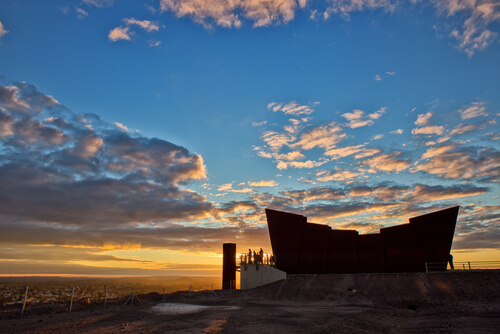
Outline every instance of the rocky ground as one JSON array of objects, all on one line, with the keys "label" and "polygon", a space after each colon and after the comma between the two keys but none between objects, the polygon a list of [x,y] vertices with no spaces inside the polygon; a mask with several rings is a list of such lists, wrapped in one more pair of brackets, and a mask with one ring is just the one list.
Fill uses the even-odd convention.
[{"label": "rocky ground", "polygon": [[431,273],[330,275],[309,275],[291,276],[286,280],[253,290],[227,292],[217,291],[214,296],[209,292],[178,292],[167,296],[166,303],[182,303],[209,306],[194,313],[164,314],[153,308],[162,302],[163,296],[155,293],[139,296],[141,303],[135,300],[134,305],[124,305],[125,299],[109,301],[106,308],[101,304],[75,304],[71,313],[67,311],[68,305],[28,305],[26,314],[21,320],[19,306],[2,308],[0,315],[0,333],[235,333],[500,333],[500,270],[482,271],[463,271]]}]

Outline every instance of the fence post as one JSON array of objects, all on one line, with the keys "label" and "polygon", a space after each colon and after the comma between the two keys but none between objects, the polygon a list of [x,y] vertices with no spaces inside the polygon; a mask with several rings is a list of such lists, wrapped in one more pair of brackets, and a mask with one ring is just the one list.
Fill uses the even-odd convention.
[{"label": "fence post", "polygon": [[72,306],[74,294],[74,286],[72,289],[71,299],[70,301],[69,312],[73,311],[72,310]]},{"label": "fence post", "polygon": [[25,309],[25,307],[27,296],[28,290],[28,286],[26,286],[25,295],[23,305],[21,314],[21,318],[23,318],[24,313]]},{"label": "fence post", "polygon": [[105,290],[105,297],[104,304],[104,308],[106,308],[107,304],[107,294],[108,288],[106,285]]},{"label": "fence post", "polygon": [[463,264],[463,270],[465,270],[465,264]]},{"label": "fence post", "polygon": [[471,266],[470,261],[468,262],[469,270],[471,270]]}]

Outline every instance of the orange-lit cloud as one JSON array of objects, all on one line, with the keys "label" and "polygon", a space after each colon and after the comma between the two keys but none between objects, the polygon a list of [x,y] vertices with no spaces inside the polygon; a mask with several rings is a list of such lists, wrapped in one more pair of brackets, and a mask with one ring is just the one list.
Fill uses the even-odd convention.
[{"label": "orange-lit cloud", "polygon": [[374,120],[379,119],[386,111],[387,107],[383,107],[373,113],[369,114],[365,116],[364,110],[355,109],[350,113],[345,113],[341,115],[348,121],[347,126],[353,129],[366,126],[370,126],[374,124]]},{"label": "orange-lit cloud", "polygon": [[123,27],[119,26],[121,27],[116,27],[111,30],[110,31],[108,35],[109,40],[113,41],[124,40],[131,40],[132,36],[135,34],[132,30],[131,32],[129,27]]},{"label": "orange-lit cloud", "polygon": [[410,167],[410,161],[407,159],[398,159],[399,153],[394,153],[392,154],[384,154],[378,155],[368,159],[361,161],[361,164],[368,166],[370,168],[369,172],[374,173],[378,171],[387,172],[399,172],[404,170]]},{"label": "orange-lit cloud", "polygon": [[[459,110],[458,111],[462,119],[465,120],[474,118],[482,116],[488,116],[488,114],[486,110],[486,106],[485,102],[474,102],[469,105],[464,107]],[[500,16],[500,11],[498,15]]]},{"label": "orange-lit cloud", "polygon": [[248,185],[252,187],[274,187],[278,185],[274,180],[263,180],[259,181],[254,181],[248,182]]},{"label": "orange-lit cloud", "polygon": [[305,0],[296,1],[294,0],[273,0],[269,1],[257,0],[244,0],[240,1],[224,0],[160,0],[160,7],[162,11],[172,11],[179,17],[187,16],[208,28],[213,24],[228,28],[234,27],[239,28],[242,24],[241,17],[253,21],[253,27],[267,26],[276,23],[286,23],[293,19],[297,5],[305,7]]},{"label": "orange-lit cloud", "polygon": [[302,134],[297,142],[292,145],[292,147],[298,147],[303,149],[308,150],[318,147],[322,148],[327,149],[331,148],[341,141],[347,135],[343,131],[341,127],[334,122],[333,122],[328,125],[320,126],[313,128]]},{"label": "orange-lit cloud", "polygon": [[498,151],[492,148],[487,148],[480,150],[471,147],[461,146],[454,144],[449,144],[432,148],[423,154],[420,163],[411,169],[412,172],[423,171],[427,173],[437,175],[443,178],[460,179],[497,180],[500,170],[500,155]]}]

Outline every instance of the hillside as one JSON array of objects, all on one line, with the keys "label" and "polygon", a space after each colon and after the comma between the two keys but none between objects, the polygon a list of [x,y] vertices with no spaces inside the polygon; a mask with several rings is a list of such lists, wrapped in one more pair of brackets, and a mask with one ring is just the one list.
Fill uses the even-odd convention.
[{"label": "hillside", "polygon": [[[21,319],[11,310],[3,310],[0,322],[0,333],[69,333],[77,330],[81,333],[142,333],[352,333],[497,333],[500,326],[500,270],[466,272],[462,271],[434,273],[327,275],[303,275],[291,276],[286,280],[252,290],[230,292],[217,290],[214,296],[209,291],[196,293],[178,292],[167,296],[167,303],[183,303],[210,306],[195,314],[169,314],[153,311],[153,307],[162,301],[162,296],[154,293],[140,296],[142,304],[133,306],[123,306],[123,300],[114,300],[105,310],[102,304],[78,305],[72,314],[48,306],[28,309],[27,317]],[[165,304],[165,308],[174,304]]]}]

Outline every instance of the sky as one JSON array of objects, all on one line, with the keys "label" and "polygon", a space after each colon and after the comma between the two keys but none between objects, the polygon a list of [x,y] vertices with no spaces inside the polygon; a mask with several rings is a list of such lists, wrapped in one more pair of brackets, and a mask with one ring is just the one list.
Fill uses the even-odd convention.
[{"label": "sky", "polygon": [[235,242],[240,253],[251,247],[271,252],[264,208],[303,214],[311,222],[329,225],[335,229],[354,229],[362,233],[378,233],[380,228],[409,222],[408,218],[457,205],[460,209],[452,250],[456,262],[500,259],[500,125],[500,0],[324,0],[137,0],[1,0],[0,9],[0,275],[221,275],[222,243]]}]

